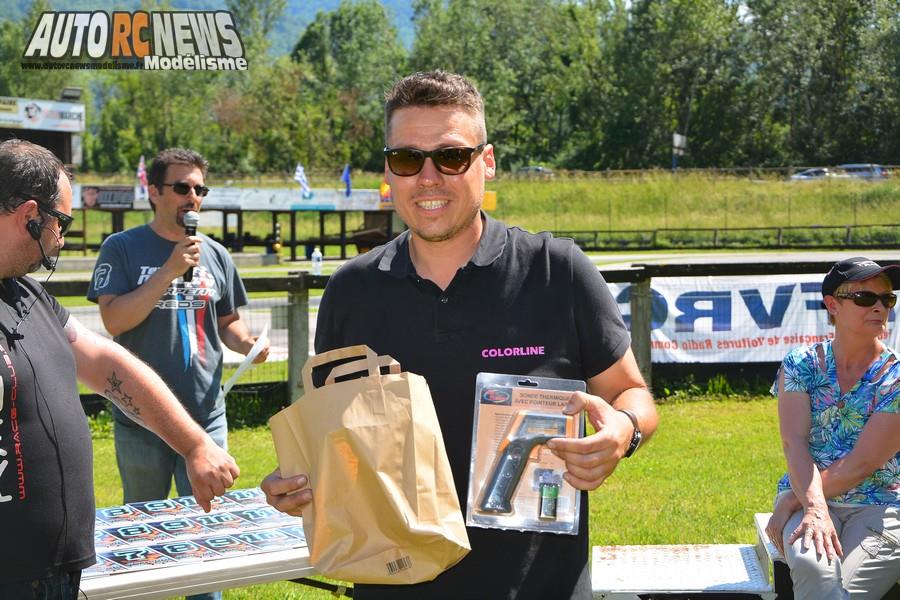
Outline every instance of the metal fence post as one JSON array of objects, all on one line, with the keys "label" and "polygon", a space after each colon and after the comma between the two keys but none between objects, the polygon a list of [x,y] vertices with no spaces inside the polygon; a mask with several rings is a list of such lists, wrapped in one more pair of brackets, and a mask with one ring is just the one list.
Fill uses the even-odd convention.
[{"label": "metal fence post", "polygon": [[650,285],[651,279],[648,277],[639,279],[632,284],[630,298],[632,349],[642,375],[648,387],[652,385],[651,376],[651,352],[650,337],[652,315]]},{"label": "metal fence post", "polygon": [[309,355],[309,274],[305,270],[295,274],[288,291],[287,321],[288,331],[288,398],[291,403],[303,393],[301,371]]}]

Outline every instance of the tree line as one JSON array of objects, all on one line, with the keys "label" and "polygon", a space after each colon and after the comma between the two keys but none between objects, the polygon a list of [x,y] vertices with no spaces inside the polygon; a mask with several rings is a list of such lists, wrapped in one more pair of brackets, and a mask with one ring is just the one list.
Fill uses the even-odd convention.
[{"label": "tree line", "polygon": [[286,0],[226,0],[248,49],[249,68],[246,72],[22,71],[18,61],[39,14],[50,7],[46,0],[37,0],[23,20],[0,22],[0,95],[55,98],[64,85],[83,87],[89,130],[84,139],[85,170],[132,173],[141,155],[153,156],[159,148],[176,145],[193,147],[208,156],[213,172],[243,175],[292,171],[298,161],[311,170],[339,170],[348,161],[356,169],[379,171],[383,165],[383,92],[396,80],[413,71],[439,68],[463,73],[478,85],[486,100],[488,135],[503,170],[536,163],[575,170],[669,167],[673,132],[688,136],[688,149],[678,164],[691,167],[823,165],[851,162],[900,163],[900,0],[503,0],[414,0],[414,42],[405,48],[386,8],[375,0],[345,0],[333,11],[321,11],[298,37],[290,55],[272,57],[266,40]]}]

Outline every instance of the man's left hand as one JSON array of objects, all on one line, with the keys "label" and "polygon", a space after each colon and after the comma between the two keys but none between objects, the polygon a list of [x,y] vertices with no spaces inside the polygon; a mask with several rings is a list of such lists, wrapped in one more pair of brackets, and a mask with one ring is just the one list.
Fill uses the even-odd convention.
[{"label": "man's left hand", "polygon": [[[253,364],[257,364],[262,363],[266,361],[269,355],[270,349],[270,340],[267,338],[263,347],[253,361],[252,360]],[[253,344],[255,344],[258,339],[258,336],[253,336],[251,339],[251,349]]]},{"label": "man's left hand", "polygon": [[239,476],[240,470],[232,456],[226,451],[215,444],[211,438],[206,437],[204,441],[185,456],[185,460],[188,477],[192,487],[195,499],[205,512],[210,512],[212,499],[216,496],[220,496],[234,484],[234,480]]},{"label": "man's left hand", "polygon": [[618,411],[600,397],[581,392],[574,392],[563,412],[567,414],[575,415],[584,410],[596,433],[579,439],[573,438],[556,438],[547,442],[547,447],[566,462],[567,471],[563,476],[567,482],[577,489],[590,491],[600,486],[613,472],[624,455],[632,436],[633,426],[628,416]]}]

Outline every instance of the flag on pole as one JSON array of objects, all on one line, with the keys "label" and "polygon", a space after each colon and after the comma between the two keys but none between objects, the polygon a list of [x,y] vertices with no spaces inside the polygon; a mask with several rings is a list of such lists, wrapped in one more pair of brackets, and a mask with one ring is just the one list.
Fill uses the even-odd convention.
[{"label": "flag on pole", "polygon": [[148,185],[147,174],[145,164],[145,160],[144,155],[141,154],[138,167],[136,172],[136,176],[140,184],[142,194],[146,194]]},{"label": "flag on pole", "polygon": [[295,169],[294,179],[301,186],[302,198],[308,198],[312,197],[312,194],[303,166],[298,162]]},{"label": "flag on pole", "polygon": [[144,156],[141,155],[136,173],[137,182],[134,186],[134,195],[136,201],[145,202],[149,201],[148,192],[148,182]]},{"label": "flag on pole", "polygon": [[341,177],[341,181],[346,184],[345,196],[348,197],[351,195],[351,182],[350,165],[351,164],[347,163],[344,168]]}]

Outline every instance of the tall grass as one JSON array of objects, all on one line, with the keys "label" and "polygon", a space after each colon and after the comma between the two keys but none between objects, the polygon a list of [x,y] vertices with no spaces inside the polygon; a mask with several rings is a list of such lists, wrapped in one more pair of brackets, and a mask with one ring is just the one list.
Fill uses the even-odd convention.
[{"label": "tall grass", "polygon": [[497,216],[508,223],[518,225],[530,230],[636,230],[714,227],[719,228],[829,225],[866,225],[897,222],[900,205],[900,181],[895,179],[876,183],[847,179],[810,182],[789,182],[777,180],[752,180],[710,175],[673,175],[660,171],[633,178],[603,179],[574,179],[558,178],[538,180],[504,179],[488,184],[488,188],[497,191],[498,203]]},{"label": "tall grass", "polygon": [[[784,468],[778,435],[775,401],[767,396],[718,398],[710,397],[689,402],[672,402],[659,405],[661,424],[654,438],[631,459],[623,460],[612,477],[590,495],[590,540],[592,545],[723,543],[755,543],[753,512],[769,512],[777,480]],[[277,464],[269,432],[265,427],[234,429],[230,434],[230,448],[242,471],[236,487],[255,487]],[[111,438],[102,423],[95,423],[95,488],[99,507],[121,503],[121,491]],[[279,600],[286,598],[325,600],[331,595],[286,583],[280,583],[229,590],[224,597],[229,600]]]}]

